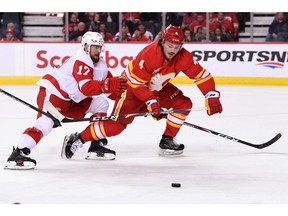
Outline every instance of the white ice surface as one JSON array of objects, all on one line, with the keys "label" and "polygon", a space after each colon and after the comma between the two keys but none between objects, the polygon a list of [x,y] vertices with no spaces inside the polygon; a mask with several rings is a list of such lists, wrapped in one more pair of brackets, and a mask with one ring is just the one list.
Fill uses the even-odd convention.
[{"label": "white ice surface", "polygon": [[[67,206],[57,204],[66,204],[72,208],[83,206],[74,210],[77,215],[81,215],[81,211],[90,207],[89,214],[98,215],[97,210],[102,209],[107,213],[120,210],[130,205],[135,209],[133,215],[139,215],[148,211],[150,205],[166,214],[192,215],[194,206],[196,210],[200,203],[200,213],[212,209],[211,214],[215,214],[217,208],[224,205],[223,209],[233,206],[229,215],[235,215],[243,210],[242,206],[261,206],[260,211],[277,203],[277,208],[269,208],[262,213],[272,212],[274,216],[280,214],[276,212],[288,203],[288,95],[288,87],[248,86],[217,86],[221,93],[221,99],[223,106],[223,113],[219,115],[208,116],[205,111],[191,112],[186,121],[198,125],[256,144],[266,142],[278,133],[282,134],[281,138],[271,146],[261,150],[254,148],[186,126],[182,127],[176,139],[185,144],[185,150],[182,156],[175,158],[164,158],[157,155],[159,142],[165,125],[165,120],[155,121],[151,118],[138,117],[121,135],[110,138],[108,147],[115,150],[118,154],[115,161],[88,161],[84,159],[89,146],[89,142],[69,160],[61,159],[60,154],[62,142],[65,135],[74,132],[83,130],[89,122],[73,123],[66,123],[55,129],[34,148],[30,156],[37,160],[37,166],[35,170],[22,171],[6,170],[2,169],[5,165],[8,157],[23,131],[33,125],[36,114],[34,110],[3,94],[0,94],[0,204],[8,207],[8,211],[14,202],[22,203],[16,208],[44,204],[46,211],[51,206]],[[38,90],[37,86],[0,86],[4,90],[34,105]],[[204,107],[204,99],[195,85],[179,85],[185,94],[193,99],[194,107]],[[182,188],[171,188],[171,182],[177,182],[182,184]],[[171,208],[167,213],[163,210]],[[125,214],[130,213],[127,209]]]}]

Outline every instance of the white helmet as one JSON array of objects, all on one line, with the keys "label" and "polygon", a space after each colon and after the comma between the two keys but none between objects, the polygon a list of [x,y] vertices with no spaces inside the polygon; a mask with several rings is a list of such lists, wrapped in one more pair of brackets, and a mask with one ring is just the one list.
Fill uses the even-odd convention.
[{"label": "white helmet", "polygon": [[104,42],[103,38],[101,34],[97,32],[93,32],[89,31],[85,33],[82,37],[81,44],[82,42],[82,47],[84,47],[87,43],[89,47],[88,50],[90,50],[90,46],[93,45],[101,46],[101,48],[104,44]]}]

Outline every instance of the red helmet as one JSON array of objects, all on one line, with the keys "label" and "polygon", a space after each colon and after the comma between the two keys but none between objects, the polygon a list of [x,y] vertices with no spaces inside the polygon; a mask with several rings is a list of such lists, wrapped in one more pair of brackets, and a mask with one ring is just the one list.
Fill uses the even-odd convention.
[{"label": "red helmet", "polygon": [[179,27],[181,26],[172,26],[171,24],[164,30],[163,35],[164,40],[171,42],[171,43],[182,44],[184,40],[183,32],[181,28]]}]

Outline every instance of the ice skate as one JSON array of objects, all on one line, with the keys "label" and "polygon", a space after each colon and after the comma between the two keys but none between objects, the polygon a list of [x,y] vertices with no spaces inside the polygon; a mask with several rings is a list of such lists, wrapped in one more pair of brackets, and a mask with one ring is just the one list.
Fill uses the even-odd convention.
[{"label": "ice skate", "polygon": [[169,156],[178,155],[182,154],[185,146],[183,145],[185,144],[180,144],[176,142],[173,138],[173,137],[163,135],[159,145],[160,149],[158,153],[161,156]]},{"label": "ice skate", "polygon": [[36,166],[36,160],[32,159],[29,157],[28,156],[30,153],[30,149],[28,148],[19,149],[17,146],[17,148],[13,147],[13,150],[7,161],[7,165],[3,168],[5,169],[16,170],[25,170],[34,169]]},{"label": "ice skate", "polygon": [[90,146],[88,150],[88,153],[85,159],[90,160],[114,160],[116,156],[116,152],[115,151],[104,147],[108,143],[107,139],[104,138],[97,141],[92,141]]},{"label": "ice skate", "polygon": [[67,135],[64,138],[61,154],[61,157],[64,158],[70,159],[79,148],[82,148],[83,144],[80,138],[80,133],[76,133],[78,132]]}]

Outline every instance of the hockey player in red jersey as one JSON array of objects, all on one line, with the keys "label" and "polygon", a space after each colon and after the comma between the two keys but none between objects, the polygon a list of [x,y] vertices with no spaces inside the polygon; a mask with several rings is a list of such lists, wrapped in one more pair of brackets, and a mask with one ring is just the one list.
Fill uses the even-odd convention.
[{"label": "hockey player in red jersey", "polygon": [[[112,113],[114,115],[152,111],[156,119],[166,118],[166,126],[159,144],[160,149],[159,154],[164,155],[170,154],[175,155],[183,153],[184,145],[176,142],[174,138],[177,134],[189,113],[190,112],[176,113],[172,113],[165,116],[161,116],[161,108],[174,109],[191,109],[193,105],[191,99],[184,95],[182,91],[174,85],[168,82],[182,72],[191,79],[194,80],[200,90],[205,97],[205,101],[208,115],[211,115],[222,112],[222,106],[220,102],[220,92],[216,90],[213,76],[194,59],[191,53],[182,47],[184,38],[180,27],[169,25],[163,33],[162,37],[159,41],[155,41],[148,45],[142,50],[138,54],[127,66],[122,74],[128,81],[128,87],[115,102]],[[106,137],[116,136],[122,132],[135,118],[120,118],[116,120],[109,120],[99,121],[92,125],[92,127],[81,132],[80,136],[84,141],[89,140],[102,140],[107,142]],[[71,150],[74,154],[75,150],[74,143],[64,146],[66,153],[66,157],[71,159]]]},{"label": "hockey player in red jersey", "polygon": [[[83,118],[86,114],[90,113],[94,116],[106,115],[109,107],[109,103],[106,97],[99,95],[106,94],[109,96],[120,94],[127,88],[127,80],[122,77],[115,77],[109,72],[105,61],[99,57],[104,44],[101,34],[94,32],[86,32],[82,38],[82,47],[76,54],[72,56],[60,67],[43,76],[37,83],[39,86],[39,92],[37,98],[37,106],[45,112],[44,102],[49,101],[64,115],[73,118]],[[26,129],[20,138],[17,148],[13,147],[12,153],[8,159],[5,169],[33,169],[36,165],[36,161],[28,156],[33,148],[37,145],[42,138],[50,133],[55,126],[51,118],[38,113],[36,123],[31,127]],[[88,151],[96,155],[102,154],[106,152],[112,154],[112,157],[115,157],[115,152],[100,145],[100,141],[96,141],[92,142]],[[78,139],[78,132],[68,137],[71,139]],[[82,145],[81,138],[73,145]]]}]

